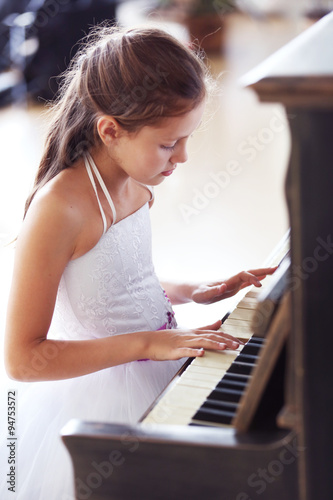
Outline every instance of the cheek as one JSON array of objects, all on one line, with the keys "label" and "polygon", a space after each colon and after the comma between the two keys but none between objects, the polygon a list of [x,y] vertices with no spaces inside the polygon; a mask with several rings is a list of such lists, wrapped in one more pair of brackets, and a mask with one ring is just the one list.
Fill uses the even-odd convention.
[{"label": "cheek", "polygon": [[168,163],[170,155],[166,152],[161,149],[160,150],[156,149],[150,151],[148,150],[143,153],[142,157],[141,157],[144,162],[147,169],[155,169],[153,168],[159,169],[164,165]]},{"label": "cheek", "polygon": [[131,143],[127,144],[123,150],[125,160],[128,167],[133,168],[138,175],[139,171],[141,174],[149,176],[153,175],[161,170],[169,162],[171,155],[170,151],[166,151],[159,147],[148,142],[139,142],[135,144]]}]

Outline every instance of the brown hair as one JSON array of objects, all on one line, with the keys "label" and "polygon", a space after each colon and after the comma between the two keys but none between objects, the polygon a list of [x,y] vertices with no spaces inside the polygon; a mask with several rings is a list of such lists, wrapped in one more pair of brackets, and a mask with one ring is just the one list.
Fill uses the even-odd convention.
[{"label": "brown hair", "polygon": [[58,96],[50,110],[52,118],[50,123],[43,154],[32,191],[26,202],[25,215],[36,192],[62,170],[69,167],[88,150],[100,141],[96,125],[100,114],[112,115],[127,132],[135,132],[145,125],[154,125],[165,117],[182,115],[192,109],[201,102],[206,93],[207,70],[201,57],[190,49],[162,30],[151,28],[122,29],[115,27],[102,26],[94,29],[88,36],[82,49],[78,51],[63,77]]}]

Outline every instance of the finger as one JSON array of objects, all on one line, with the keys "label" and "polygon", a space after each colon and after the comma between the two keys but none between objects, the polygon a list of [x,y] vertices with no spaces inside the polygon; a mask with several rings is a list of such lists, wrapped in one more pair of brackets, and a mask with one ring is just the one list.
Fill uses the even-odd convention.
[{"label": "finger", "polygon": [[260,281],[266,278],[267,275],[258,275],[260,276],[256,276],[259,281]]},{"label": "finger", "polygon": [[253,283],[245,282],[239,287],[239,290],[241,290],[245,288],[253,285]]},{"label": "finger", "polygon": [[[244,343],[237,338],[229,334],[223,333],[223,327],[222,322],[223,321],[219,320],[212,325],[211,325],[205,328],[200,328],[195,331],[197,331],[199,335],[206,334],[210,334],[209,338],[213,338],[213,337],[217,339],[221,338],[227,342],[228,344],[234,342],[233,347],[234,349],[235,344],[239,345],[240,344],[244,345]],[[213,326],[218,326],[219,324],[219,328],[222,328],[219,332],[212,334],[211,335],[209,330],[217,331],[216,330],[216,328],[210,328]]]},{"label": "finger", "polygon": [[214,340],[208,337],[204,336],[195,336],[195,338],[191,339],[186,342],[187,346],[188,347],[193,348],[197,348],[197,349],[201,348],[213,350],[225,350],[227,347],[227,342],[219,338],[216,340]]},{"label": "finger", "polygon": [[257,275],[255,276],[264,275],[273,274],[276,270],[278,266],[274,266],[276,267],[263,268],[251,270],[247,271],[250,272],[252,274]]},{"label": "finger", "polygon": [[236,292],[240,289],[250,285],[261,286],[260,282],[257,276],[256,276],[249,271],[242,271],[237,275],[232,277],[227,280],[226,281],[227,287],[227,291],[230,292]]},{"label": "finger", "polygon": [[227,348],[234,350],[239,347],[239,343],[237,339],[233,340],[226,339],[222,337],[210,334],[206,334],[208,335],[200,336],[198,335],[197,337],[188,341],[188,344],[193,344],[193,347],[202,347],[207,349],[216,350],[223,350]]},{"label": "finger", "polygon": [[220,332],[220,335],[214,334],[210,334],[209,332],[201,331],[201,334],[205,332],[205,339],[208,339],[212,341],[225,343],[229,349],[236,349],[239,347],[240,341],[236,338],[226,334],[223,334],[223,332]]},{"label": "finger", "polygon": [[[246,281],[253,285],[257,287],[261,287],[262,285],[259,278],[260,274],[256,275],[255,273],[252,273],[248,271],[243,274],[247,277]],[[261,273],[262,276],[264,274],[262,273]]]},{"label": "finger", "polygon": [[[239,344],[244,345],[244,342],[243,342],[239,339],[238,338],[231,335],[227,334],[222,331],[221,332],[221,336],[224,340],[229,341],[235,342]],[[222,327],[223,329],[223,326]]]},{"label": "finger", "polygon": [[192,348],[178,348],[173,359],[179,359],[187,357],[200,357],[204,355],[205,351],[203,348],[196,348],[198,349]]}]

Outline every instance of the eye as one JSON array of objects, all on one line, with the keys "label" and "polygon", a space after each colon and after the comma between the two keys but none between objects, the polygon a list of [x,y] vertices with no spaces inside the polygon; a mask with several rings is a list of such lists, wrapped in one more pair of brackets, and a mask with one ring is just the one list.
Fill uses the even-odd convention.
[{"label": "eye", "polygon": [[175,144],[171,146],[169,146],[161,145],[161,148],[168,151],[172,152],[175,148],[176,144]]}]

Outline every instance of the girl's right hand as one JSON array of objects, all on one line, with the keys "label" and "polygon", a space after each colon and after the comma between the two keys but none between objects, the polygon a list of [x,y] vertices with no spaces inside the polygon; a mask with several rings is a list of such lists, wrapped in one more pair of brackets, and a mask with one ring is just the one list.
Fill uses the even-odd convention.
[{"label": "girl's right hand", "polygon": [[158,361],[167,360],[176,360],[185,357],[193,357],[204,356],[204,349],[216,350],[237,349],[242,342],[230,335],[226,334],[221,331],[217,331],[221,326],[220,320],[214,324],[196,329],[174,329],[160,330],[156,332],[145,332],[150,334],[148,338],[147,354],[147,358]]}]

